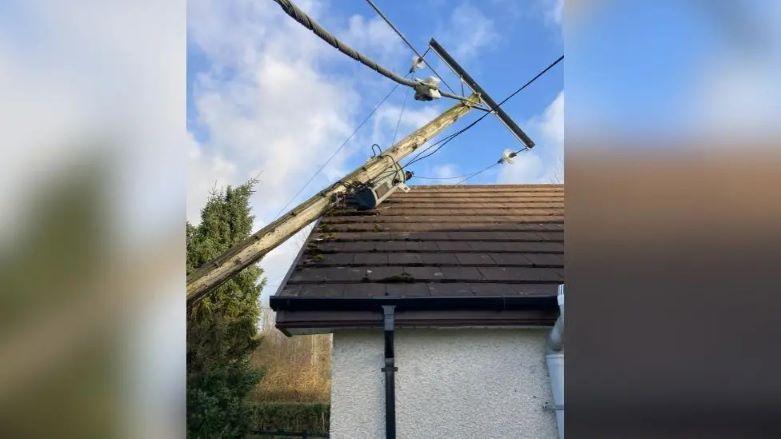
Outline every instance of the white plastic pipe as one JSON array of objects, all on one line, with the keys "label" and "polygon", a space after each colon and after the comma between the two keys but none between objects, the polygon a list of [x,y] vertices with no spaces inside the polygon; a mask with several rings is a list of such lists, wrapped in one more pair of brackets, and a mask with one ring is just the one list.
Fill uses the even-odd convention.
[{"label": "white plastic pipe", "polygon": [[557,297],[560,310],[560,314],[549,336],[548,351],[546,359],[553,398],[554,408],[556,412],[557,427],[559,439],[564,439],[564,333],[564,285],[559,285],[558,293]]}]

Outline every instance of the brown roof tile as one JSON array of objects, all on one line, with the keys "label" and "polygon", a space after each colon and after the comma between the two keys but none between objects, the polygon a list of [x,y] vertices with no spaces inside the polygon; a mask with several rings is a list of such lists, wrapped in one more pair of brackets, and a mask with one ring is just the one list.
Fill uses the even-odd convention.
[{"label": "brown roof tile", "polygon": [[[564,282],[563,258],[564,248],[564,188],[560,185],[470,185],[466,186],[417,186],[407,193],[397,191],[374,211],[360,212],[345,207],[333,210],[318,223],[279,293],[272,298],[272,308],[287,309],[295,300],[318,299],[333,301],[363,299],[453,300],[490,298],[494,304],[501,304],[504,298],[555,297],[557,284]],[[285,319],[294,319],[295,312],[285,312]]]},{"label": "brown roof tile", "polygon": [[470,296],[474,296],[470,283],[429,283],[428,286],[431,297],[451,297]]},{"label": "brown roof tile", "polygon": [[399,297],[426,297],[430,295],[427,283],[388,283],[386,286],[388,296]]},{"label": "brown roof tile", "polygon": [[388,253],[388,258],[389,264],[408,265],[416,265],[424,263],[422,257],[426,253],[413,253],[400,252],[396,253]]}]

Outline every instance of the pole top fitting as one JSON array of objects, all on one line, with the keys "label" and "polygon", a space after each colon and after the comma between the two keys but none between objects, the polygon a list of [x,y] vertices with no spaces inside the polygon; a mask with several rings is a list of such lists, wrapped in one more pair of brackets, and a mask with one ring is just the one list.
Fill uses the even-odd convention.
[{"label": "pole top fitting", "polygon": [[421,101],[429,101],[441,98],[441,94],[439,90],[439,79],[433,76],[432,76],[424,80],[418,80],[416,86],[414,87],[415,91],[414,99]]}]

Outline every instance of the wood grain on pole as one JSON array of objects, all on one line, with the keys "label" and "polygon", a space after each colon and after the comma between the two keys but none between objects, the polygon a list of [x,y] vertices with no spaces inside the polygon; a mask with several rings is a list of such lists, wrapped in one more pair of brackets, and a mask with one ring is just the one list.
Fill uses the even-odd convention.
[{"label": "wood grain on pole", "polygon": [[254,263],[307,225],[321,216],[334,204],[337,195],[345,193],[350,185],[365,183],[376,177],[405,157],[466,114],[480,102],[478,96],[474,94],[466,101],[460,102],[406,137],[378,156],[370,159],[363,165],[342,179],[305,201],[212,261],[206,263],[187,278],[187,305],[192,305],[204,297],[212,290],[246,267]]}]

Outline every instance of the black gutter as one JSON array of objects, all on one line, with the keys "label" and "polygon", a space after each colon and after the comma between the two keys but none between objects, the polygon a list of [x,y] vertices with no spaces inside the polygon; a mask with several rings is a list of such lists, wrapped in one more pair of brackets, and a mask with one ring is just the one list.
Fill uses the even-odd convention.
[{"label": "black gutter", "polygon": [[395,366],[394,343],[394,333],[395,329],[394,320],[395,305],[383,305],[384,325],[384,338],[385,366],[381,369],[385,374],[385,423],[386,439],[396,439],[395,403],[395,377],[394,373],[398,370]]},{"label": "black gutter", "polygon": [[276,311],[376,311],[380,306],[395,305],[396,311],[413,310],[473,310],[477,309],[502,310],[558,310],[557,296],[553,295],[539,296],[515,296],[511,297],[491,296],[477,296],[396,298],[386,297],[354,298],[319,298],[275,295],[270,298],[270,307]]}]

